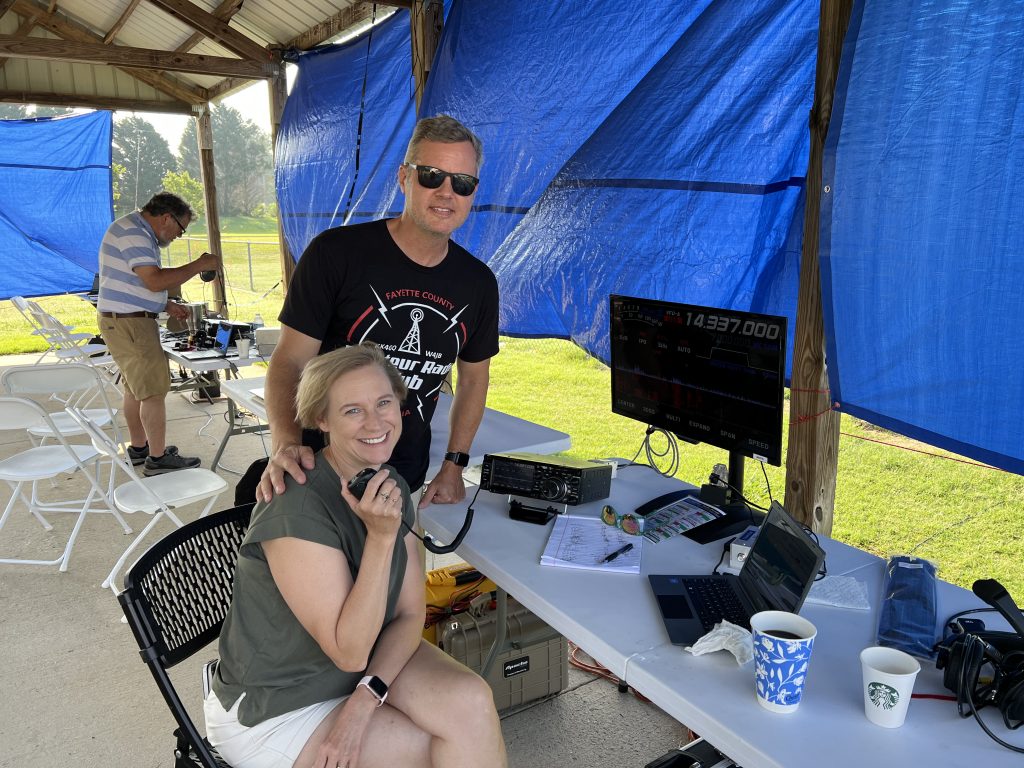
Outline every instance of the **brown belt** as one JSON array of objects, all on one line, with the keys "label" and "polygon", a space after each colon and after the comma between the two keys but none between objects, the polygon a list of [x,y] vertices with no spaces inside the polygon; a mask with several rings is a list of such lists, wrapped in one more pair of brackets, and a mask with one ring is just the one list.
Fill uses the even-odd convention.
[{"label": "brown belt", "polygon": [[144,318],[155,319],[159,316],[155,313],[146,311],[141,311],[122,313],[103,311],[99,312],[101,317],[111,318],[115,319],[120,318]]}]

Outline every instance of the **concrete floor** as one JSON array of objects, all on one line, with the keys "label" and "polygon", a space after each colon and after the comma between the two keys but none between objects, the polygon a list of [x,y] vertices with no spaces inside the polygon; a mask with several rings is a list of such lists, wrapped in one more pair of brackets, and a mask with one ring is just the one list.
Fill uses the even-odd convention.
[{"label": "concrete floor", "polygon": [[[130,540],[108,515],[93,515],[85,523],[71,558],[69,571],[61,573],[53,566],[0,565],[0,758],[0,767],[41,768],[62,765],[138,768],[173,765],[172,720],[125,624],[113,594],[99,585]],[[578,766],[582,768],[638,768],[687,740],[687,730],[656,708],[618,690],[613,683],[570,667],[569,685],[557,695],[508,710],[501,719],[512,768]],[[225,431],[226,401],[196,405],[181,395],[168,396],[169,440],[187,455],[200,455],[207,467]],[[55,556],[63,549],[73,521],[70,515],[53,516],[54,531],[46,532],[20,508],[0,533],[0,557]],[[257,434],[232,437],[218,470],[231,486],[214,509],[230,507],[238,474],[266,450]],[[201,722],[199,667],[216,652],[215,647],[180,665],[172,674],[184,699],[198,704],[194,712]],[[0,459],[28,447],[21,435],[0,432]],[[49,492],[53,497],[78,495],[85,482],[73,477],[63,479]],[[4,357],[4,365],[31,364],[36,356]],[[138,532],[148,521],[130,516],[127,521]],[[150,534],[153,542],[170,530],[169,522]],[[199,505],[181,514],[186,522],[198,516]],[[263,375],[263,369],[248,368],[242,374]]]}]

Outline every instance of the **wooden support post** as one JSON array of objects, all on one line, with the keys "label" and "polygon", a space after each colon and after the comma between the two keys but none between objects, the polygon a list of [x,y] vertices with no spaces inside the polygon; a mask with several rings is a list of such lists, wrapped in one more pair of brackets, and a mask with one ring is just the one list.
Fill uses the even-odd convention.
[{"label": "wooden support post", "polygon": [[[282,63],[277,75],[267,80],[270,104],[271,140],[274,163],[276,168],[276,144],[282,116],[287,96],[287,85],[285,71]],[[295,269],[295,261],[287,245],[282,224],[280,204],[278,207],[278,226],[279,246],[283,292],[287,294],[291,279]]]},{"label": "wooden support post", "polygon": [[434,55],[439,42],[443,25],[442,3],[436,0],[412,0],[410,12],[412,69],[415,83],[415,104],[418,112]]},{"label": "wooden support post", "polygon": [[826,366],[819,261],[819,208],[821,199],[823,155],[844,39],[852,8],[852,0],[821,0],[821,7],[814,103],[810,117],[811,146],[807,175],[802,257],[792,371],[785,502],[786,509],[799,521],[824,534],[832,530],[838,460],[839,412],[833,411]]},{"label": "wooden support post", "polygon": [[[201,174],[204,189],[209,251],[223,257],[216,190],[215,169],[213,150],[212,121],[209,103],[205,103],[196,117],[197,125],[197,136],[199,147]],[[229,317],[225,292],[224,273],[222,269],[213,284],[214,292],[215,309],[224,319]]]}]

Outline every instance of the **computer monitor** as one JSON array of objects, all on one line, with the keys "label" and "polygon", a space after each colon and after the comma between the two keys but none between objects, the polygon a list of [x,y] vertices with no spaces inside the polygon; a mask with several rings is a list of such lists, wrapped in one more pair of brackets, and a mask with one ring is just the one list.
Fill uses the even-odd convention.
[{"label": "computer monitor", "polygon": [[785,317],[616,295],[610,296],[611,393],[613,412],[666,430],[686,440],[711,444],[729,451],[729,483],[742,493],[744,456],[779,466],[781,462],[787,321]]}]

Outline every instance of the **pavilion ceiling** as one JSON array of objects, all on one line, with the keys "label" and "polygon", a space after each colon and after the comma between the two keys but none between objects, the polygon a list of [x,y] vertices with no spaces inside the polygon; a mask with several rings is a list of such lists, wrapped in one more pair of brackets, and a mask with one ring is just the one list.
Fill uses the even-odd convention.
[{"label": "pavilion ceiling", "polygon": [[410,7],[411,0],[372,3],[359,0],[0,0],[0,101],[7,102],[190,114],[200,105],[222,97],[255,81],[272,78],[280,71],[282,50],[306,50],[366,24],[372,16],[397,7]]}]

